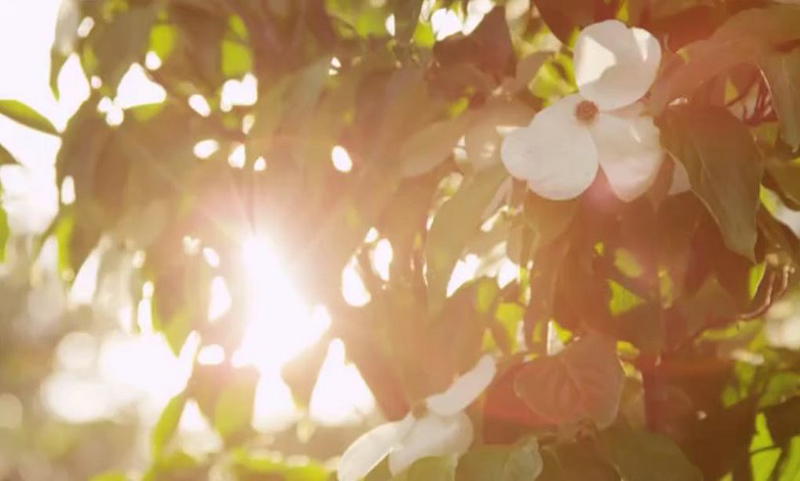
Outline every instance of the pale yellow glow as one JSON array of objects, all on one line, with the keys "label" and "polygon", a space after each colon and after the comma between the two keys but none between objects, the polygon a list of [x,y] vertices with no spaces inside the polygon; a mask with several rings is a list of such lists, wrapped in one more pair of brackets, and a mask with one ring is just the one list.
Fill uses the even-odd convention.
[{"label": "pale yellow glow", "polygon": [[228,312],[232,305],[232,301],[230,293],[223,277],[217,275],[212,281],[208,312],[209,319],[211,322],[218,320]]},{"label": "pale yellow glow", "polygon": [[320,424],[337,425],[358,422],[375,410],[375,401],[364,381],[355,367],[345,362],[345,346],[341,340],[337,339],[331,342],[316,385],[312,394],[309,408],[311,418]]},{"label": "pale yellow glow", "polygon": [[200,159],[206,159],[218,151],[219,147],[219,143],[215,140],[211,139],[207,139],[199,142],[193,147],[193,151],[194,155]]},{"label": "pale yellow glow", "polygon": [[150,80],[142,66],[138,64],[133,64],[122,78],[119,85],[115,103],[123,109],[128,109],[137,106],[164,102],[167,96],[166,91],[162,86]]},{"label": "pale yellow glow", "polygon": [[225,361],[225,351],[223,347],[216,344],[208,345],[200,349],[197,356],[197,362],[202,365],[218,365]]},{"label": "pale yellow glow", "polygon": [[293,286],[279,259],[266,241],[255,237],[245,239],[242,245],[242,261],[247,289],[246,323],[244,339],[241,346],[233,356],[234,361],[239,364],[250,364],[258,368],[262,374],[273,374],[279,372],[281,366],[311,345],[327,330],[330,320],[323,308],[310,309]]},{"label": "pale yellow glow", "polygon": [[449,9],[442,8],[433,12],[430,21],[437,40],[441,40],[453,34],[461,32],[464,27],[464,22],[460,16],[455,12]]},{"label": "pale yellow glow", "polygon": [[344,299],[348,304],[356,307],[360,307],[368,304],[371,300],[371,296],[357,270],[354,257],[345,267],[342,272],[341,281],[341,285],[342,295]]},{"label": "pale yellow glow", "polygon": [[332,162],[335,169],[341,172],[349,172],[352,170],[353,164],[352,160],[349,154],[345,148],[337,145],[333,147],[331,154]]},{"label": "pale yellow glow", "polygon": [[228,158],[228,162],[231,167],[238,168],[243,168],[246,162],[246,147],[242,144],[237,144],[232,150]]},{"label": "pale yellow glow", "polygon": [[[142,335],[134,336],[119,332],[92,341],[89,334],[78,333],[65,339],[54,374],[45,382],[41,392],[44,404],[50,411],[72,422],[87,422],[112,417],[136,404],[146,423],[153,423],[166,402],[185,387],[201,338],[194,332],[176,357],[162,335],[155,331],[151,317],[153,285],[148,282],[143,290],[144,298],[136,304],[129,298],[121,299],[114,312],[130,321],[134,314]],[[207,346],[197,353],[202,363],[214,363],[229,357],[234,365],[254,365],[262,375],[257,388],[253,424],[257,429],[272,430],[300,417],[289,391],[279,374],[282,365],[321,338],[331,322],[324,308],[306,305],[290,282],[282,264],[265,240],[250,237],[243,242],[242,263],[247,289],[246,325],[242,345],[231,354],[218,346]],[[9,66],[0,77],[0,99],[11,98],[25,102],[51,120],[60,131],[91,91],[102,86],[99,78],[86,79],[76,55],[70,56],[57,80],[61,98],[56,100],[49,88],[49,61],[59,0],[0,1],[0,45],[15,45],[0,51],[0,64]],[[7,166],[0,169],[4,191],[4,202],[12,229],[17,233],[40,233],[54,216],[60,199],[66,204],[74,201],[74,185],[67,183],[58,192],[53,165],[60,143],[58,138],[30,130],[0,115],[0,143],[11,151],[24,166]],[[342,346],[334,344],[315,395],[315,406],[326,405],[330,398],[332,416],[345,420],[354,419],[340,414],[349,411],[335,389],[352,391],[349,399],[360,413],[374,405],[355,368],[346,364]],[[159,69],[162,60],[151,52],[143,64],[130,66],[114,99],[105,98],[99,107],[109,123],[118,126],[125,118],[124,108],[163,101],[166,93],[148,78],[148,71]],[[68,295],[68,308],[84,305],[97,306],[96,295],[104,288],[96,277],[104,249],[95,249],[80,270]],[[221,95],[221,107],[226,110],[238,105],[253,105],[257,100],[257,79],[249,73],[240,80],[226,82]],[[208,423],[190,401],[181,421],[181,429],[209,431]],[[32,298],[32,307],[52,305],[58,283],[48,284]],[[216,141],[209,139],[195,145],[194,153],[203,159],[212,156],[220,147]],[[212,109],[205,97],[191,96],[189,106],[201,115],[210,115]],[[339,168],[349,170],[353,163],[345,151],[339,158]],[[221,262],[217,253],[202,251],[210,266]],[[89,20],[80,25],[80,33],[85,36],[93,26]],[[254,170],[265,170],[267,162],[262,158],[254,164]],[[215,282],[217,297],[225,298],[223,284]],[[14,411],[10,398],[3,398],[5,411]],[[49,312],[35,309],[36,317],[51,317]],[[325,418],[318,406],[314,416]]]},{"label": "pale yellow glow", "polygon": [[266,158],[262,157],[258,157],[255,161],[253,167],[254,171],[259,172],[266,170],[267,166]]},{"label": "pale yellow glow", "polygon": [[386,239],[381,239],[376,245],[372,253],[372,263],[376,272],[383,281],[389,281],[389,271],[393,256],[393,250],[390,242]]},{"label": "pale yellow glow", "polygon": [[188,102],[189,105],[195,112],[204,117],[208,117],[211,113],[211,109],[205,97],[199,94],[194,94],[189,97]]},{"label": "pale yellow glow", "polygon": [[230,111],[233,106],[251,106],[255,104],[257,100],[258,81],[253,74],[248,73],[243,76],[242,80],[237,80],[233,79],[226,81],[223,85],[220,97],[220,108],[224,111]]},{"label": "pale yellow glow", "polygon": [[145,61],[145,66],[147,69],[152,71],[157,70],[162,66],[162,60],[155,52],[151,51],[146,54]]}]

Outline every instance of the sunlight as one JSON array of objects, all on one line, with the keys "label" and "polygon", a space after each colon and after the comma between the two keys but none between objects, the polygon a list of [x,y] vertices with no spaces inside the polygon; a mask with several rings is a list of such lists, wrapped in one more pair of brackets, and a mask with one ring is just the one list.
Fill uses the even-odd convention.
[{"label": "sunlight", "polygon": [[345,364],[345,346],[341,340],[336,339],[330,343],[327,355],[320,371],[319,378],[312,394],[309,409],[312,420],[324,425],[338,425],[358,422],[375,409],[375,401],[370,391],[357,369],[351,364]]},{"label": "sunlight", "polygon": [[224,111],[229,111],[235,106],[251,106],[256,103],[258,96],[258,81],[253,74],[248,73],[243,76],[242,80],[231,79],[226,81],[223,85],[220,97],[220,108]]},{"label": "sunlight", "polygon": [[249,237],[242,243],[242,261],[245,273],[247,294],[246,319],[245,335],[241,346],[233,355],[234,364],[252,365],[259,369],[262,375],[271,375],[279,372],[282,365],[318,340],[327,329],[331,321],[323,308],[309,309],[289,281],[289,277],[277,256],[265,240],[255,237]]}]

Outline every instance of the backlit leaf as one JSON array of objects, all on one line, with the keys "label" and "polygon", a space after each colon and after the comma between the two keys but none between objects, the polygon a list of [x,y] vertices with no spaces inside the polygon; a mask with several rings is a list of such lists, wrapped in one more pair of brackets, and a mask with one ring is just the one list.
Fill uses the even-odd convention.
[{"label": "backlit leaf", "polygon": [[760,65],[769,84],[772,97],[772,104],[778,116],[782,138],[795,150],[800,146],[800,48],[787,52],[775,52],[764,57]]},{"label": "backlit leaf", "polygon": [[590,336],[576,341],[554,356],[542,357],[528,363],[516,376],[514,387],[516,393],[532,411],[554,424],[574,423],[584,420],[593,420],[600,428],[610,425],[616,417],[621,397],[624,375],[618,359],[613,341],[597,336]]},{"label": "backlit leaf", "polygon": [[459,461],[457,471],[457,477],[459,481],[525,481],[537,479],[543,468],[543,461],[536,441],[532,440],[518,446],[508,446],[490,445],[478,447],[462,456]]},{"label": "backlit leaf", "polygon": [[425,257],[427,265],[428,297],[430,309],[436,313],[442,306],[446,295],[446,290],[454,267],[472,236],[478,231],[486,205],[491,201],[495,193],[507,176],[505,168],[500,164],[465,180],[455,195],[440,208],[435,217],[429,233],[425,249]]},{"label": "backlit leaf", "polygon": [[50,121],[37,111],[25,104],[16,100],[0,100],[0,115],[4,115],[9,118],[21,124],[44,133],[54,135],[58,135],[57,131]]},{"label": "backlit leaf", "polygon": [[668,150],[687,170],[693,191],[698,195],[718,224],[727,248],[753,260],[756,238],[756,213],[758,209],[760,184],[763,168],[759,152],[747,127],[724,109],[712,107],[681,106],[673,109],[667,115],[664,142]]},{"label": "backlit leaf", "polygon": [[625,481],[702,481],[703,477],[699,470],[689,462],[685,455],[675,443],[662,435],[642,430],[636,430],[626,426],[615,425],[599,433],[599,443],[606,456],[607,460],[616,466]]},{"label": "backlit leaf", "polygon": [[165,447],[173,437],[177,428],[185,406],[187,399],[184,394],[179,394],[171,399],[163,410],[156,424],[153,428],[151,434],[151,454],[154,459],[158,459],[162,454]]}]

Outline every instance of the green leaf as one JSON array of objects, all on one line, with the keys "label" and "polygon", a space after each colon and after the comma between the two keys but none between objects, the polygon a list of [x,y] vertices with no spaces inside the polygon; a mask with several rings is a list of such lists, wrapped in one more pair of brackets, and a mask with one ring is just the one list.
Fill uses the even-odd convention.
[{"label": "green leaf", "polygon": [[229,383],[219,395],[214,408],[213,424],[216,429],[224,438],[237,433],[249,426],[252,417],[257,375],[252,372],[243,370],[237,372],[236,376],[230,379]]},{"label": "green leaf", "polygon": [[588,441],[580,441],[576,443],[551,445],[541,450],[545,461],[543,473],[535,481],[620,481],[620,477],[615,468],[603,460],[597,451],[596,446]]},{"label": "green leaf", "polygon": [[12,165],[18,163],[12,154],[4,147],[0,143],[0,165]]},{"label": "green leaf", "polygon": [[770,161],[767,165],[768,178],[776,184],[770,188],[777,189],[787,207],[797,210],[800,209],[800,158],[784,162],[782,161]]},{"label": "green leaf", "polygon": [[173,437],[177,428],[185,406],[187,399],[185,395],[182,393],[175,396],[171,399],[163,410],[156,424],[153,428],[151,434],[151,455],[153,459],[159,459],[163,453],[166,446]]},{"label": "green leaf", "polygon": [[532,411],[554,425],[578,422],[584,420],[592,420],[601,428],[609,425],[616,419],[623,387],[624,375],[617,356],[614,342],[597,335],[592,335],[573,342],[557,355],[538,358],[526,365],[516,376],[513,389]]},{"label": "green leaf", "polygon": [[417,27],[423,0],[394,0],[392,3],[392,10],[395,17],[395,37],[400,44],[409,42]]},{"label": "green leaf", "polygon": [[460,458],[457,469],[457,480],[462,481],[525,481],[534,480],[541,474],[543,467],[543,460],[539,450],[538,444],[534,438],[519,446],[482,446],[468,452]]},{"label": "green leaf", "polygon": [[221,45],[221,52],[222,58],[221,63],[221,67],[223,75],[228,78],[235,77],[239,77],[247,73],[252,71],[252,54],[249,48],[237,41],[229,40],[224,40]]},{"label": "green leaf", "polygon": [[7,99],[9,100],[0,100],[0,114],[4,115],[13,120],[21,124],[44,133],[58,136],[58,132],[49,120],[35,110],[23,103],[16,100]]},{"label": "green leaf", "polygon": [[673,99],[687,97],[706,81],[729,70],[737,65],[750,62],[757,62],[774,48],[788,42],[800,39],[800,9],[789,5],[773,5],[768,8],[755,8],[742,11],[731,17],[709,39],[698,41],[686,46],[679,52],[682,58],[677,58],[663,69],[664,73],[651,89],[650,106],[655,113],[661,112]]},{"label": "green leaf", "polygon": [[792,437],[800,435],[800,397],[793,397],[783,403],[767,407],[764,411],[769,429],[771,435],[776,444],[783,446],[787,444]]},{"label": "green leaf", "polygon": [[130,479],[126,474],[120,473],[110,472],[112,473],[106,473],[92,477],[90,481],[127,481]]},{"label": "green leaf", "polygon": [[454,462],[448,457],[427,457],[418,460],[406,470],[398,475],[392,478],[392,481],[455,481],[456,477]]},{"label": "green leaf", "polygon": [[534,0],[530,3],[535,4],[541,15],[544,21],[552,32],[564,43],[569,44],[571,37],[576,30],[594,21],[594,5],[590,2],[586,2],[582,0]]},{"label": "green leaf", "polygon": [[777,47],[787,42],[800,39],[800,30],[798,26],[800,22],[800,9],[793,5],[781,5],[775,4],[764,8],[753,8],[741,11],[728,19],[714,34],[712,38],[722,40],[745,37],[760,38],[772,47]]},{"label": "green leaf", "polygon": [[785,142],[795,150],[800,146],[800,47],[788,52],[774,52],[764,57],[759,64],[769,84],[772,97],[772,105],[777,114],[780,125],[781,136]]},{"label": "green leaf", "polygon": [[465,114],[455,118],[436,122],[429,124],[413,134],[403,143],[400,149],[399,157],[402,161],[402,174],[406,177],[414,177],[430,172],[451,156],[457,143],[467,130],[473,117]]},{"label": "green leaf", "polygon": [[775,470],[772,474],[777,476],[777,481],[794,481],[800,478],[800,438],[793,438],[788,445],[782,450]]},{"label": "green leaf", "polygon": [[482,215],[487,205],[493,198],[501,184],[507,177],[507,172],[501,164],[466,179],[453,197],[443,205],[436,214],[430,230],[425,248],[425,257],[427,265],[427,273],[429,304],[432,312],[438,312],[444,302],[447,287],[454,267],[470,239],[479,230],[482,220]]},{"label": "green leaf", "polygon": [[753,260],[755,243],[757,238],[756,215],[759,204],[760,184],[763,168],[759,152],[747,127],[724,109],[713,107],[700,107],[690,105],[677,107],[668,112],[663,133],[664,144],[669,152],[684,165],[688,173],[693,190],[698,195],[718,224],[726,246],[731,250]]},{"label": "green leaf", "polygon": [[598,440],[607,460],[616,466],[625,481],[702,481],[702,474],[695,466],[691,464],[681,449],[673,442],[662,435],[642,430],[636,430],[626,426],[615,425],[599,433]]},{"label": "green leaf", "polygon": [[743,63],[756,61],[766,51],[767,46],[760,38],[738,37],[724,40],[714,39],[704,40],[693,43],[687,46],[682,50],[683,58],[677,57],[670,66],[665,69],[666,73],[657,80],[652,87],[649,102],[649,108],[655,113],[659,113],[664,110],[671,101],[680,98],[690,98],[692,93],[707,81],[730,70],[734,67]]},{"label": "green leaf", "polygon": [[532,193],[528,193],[524,202],[524,220],[533,233],[533,251],[546,247],[558,239],[570,226],[578,211],[578,204],[577,200],[554,201],[541,197]]},{"label": "green leaf", "polygon": [[289,465],[282,462],[276,457],[268,457],[261,454],[251,454],[242,450],[236,450],[233,454],[233,471],[237,474],[236,479],[279,479],[285,481],[325,481],[330,479],[330,473],[323,467],[311,461],[306,461],[301,465]]},{"label": "green leaf", "polygon": [[109,22],[98,22],[87,39],[96,58],[97,64],[95,69],[90,68],[86,75],[97,74],[103,82],[103,89],[113,97],[116,93],[119,82],[133,62],[140,62],[143,58],[149,45],[151,28],[156,22],[159,6],[155,5],[140,5],[134,4],[124,12],[118,12]]}]

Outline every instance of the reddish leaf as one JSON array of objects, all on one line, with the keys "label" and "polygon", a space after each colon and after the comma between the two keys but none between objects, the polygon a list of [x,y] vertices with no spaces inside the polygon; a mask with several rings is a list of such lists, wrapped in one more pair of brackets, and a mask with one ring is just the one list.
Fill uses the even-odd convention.
[{"label": "reddish leaf", "polygon": [[610,425],[616,417],[620,401],[624,377],[617,357],[614,342],[599,336],[588,336],[571,344],[562,352],[554,356],[540,358],[531,362],[517,374],[514,387],[516,393],[534,413],[545,418],[554,424],[574,423],[585,420],[592,420],[601,428]]}]

